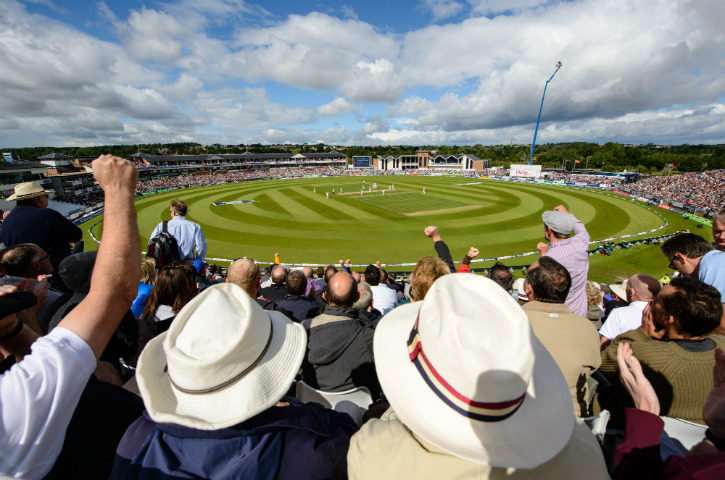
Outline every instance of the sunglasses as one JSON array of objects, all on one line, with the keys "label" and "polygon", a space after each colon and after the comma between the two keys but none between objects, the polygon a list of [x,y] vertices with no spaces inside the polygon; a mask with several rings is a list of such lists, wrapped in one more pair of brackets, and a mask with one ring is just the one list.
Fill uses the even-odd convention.
[{"label": "sunglasses", "polygon": [[676,254],[670,261],[669,266],[669,268],[673,270],[677,270],[677,268],[674,263],[677,259],[677,258]]}]

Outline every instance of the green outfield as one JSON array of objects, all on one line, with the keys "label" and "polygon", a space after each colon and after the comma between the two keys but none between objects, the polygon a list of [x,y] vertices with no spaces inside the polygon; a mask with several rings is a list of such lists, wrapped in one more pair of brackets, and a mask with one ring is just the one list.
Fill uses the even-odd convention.
[{"label": "green outfield", "polygon": [[[365,264],[379,260],[384,264],[414,263],[422,256],[434,254],[432,243],[422,232],[427,225],[437,225],[456,260],[463,257],[471,245],[481,249],[481,259],[533,252],[532,255],[502,260],[506,265],[524,265],[534,261],[536,244],[544,238],[540,213],[562,203],[585,224],[593,241],[659,229],[633,238],[644,238],[696,227],[694,223],[674,214],[619,195],[584,189],[451,177],[414,176],[344,177],[258,181],[196,188],[158,194],[137,199],[138,222],[143,246],[158,222],[170,219],[168,204],[174,198],[181,198],[189,204],[188,219],[201,224],[209,245],[207,257],[214,259],[232,259],[242,256],[252,257],[263,263],[270,262],[275,251],[280,251],[284,262],[300,264],[325,264],[348,258],[355,264]],[[655,246],[641,245],[628,250],[616,250],[612,256],[591,256],[590,279],[607,283],[639,271],[661,276],[668,272],[667,262]],[[710,239],[712,234],[708,228],[695,230]],[[85,232],[98,221],[94,219],[83,226]],[[87,248],[95,248],[96,242],[87,237]],[[488,261],[472,265],[483,268],[494,262]],[[92,229],[100,238],[102,223]],[[212,204],[245,201],[249,203]],[[227,262],[214,260],[223,266]],[[370,191],[375,182],[378,188]],[[411,270],[409,266],[397,269]]]}]

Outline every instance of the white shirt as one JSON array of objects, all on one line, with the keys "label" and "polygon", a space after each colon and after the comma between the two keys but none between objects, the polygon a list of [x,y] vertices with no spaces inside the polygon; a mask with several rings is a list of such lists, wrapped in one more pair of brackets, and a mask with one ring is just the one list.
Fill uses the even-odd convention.
[{"label": "white shirt", "polygon": [[627,306],[614,309],[600,329],[599,334],[611,340],[613,340],[622,333],[641,327],[643,311],[649,302],[643,301],[636,301]]},{"label": "white shirt", "polygon": [[373,294],[373,307],[379,311],[384,315],[393,309],[398,303],[398,299],[397,292],[382,284],[375,286],[370,286]]},{"label": "white shirt", "polygon": [[62,448],[67,428],[86,384],[96,365],[96,359],[90,347],[76,333],[64,328],[56,328],[46,336],[39,338],[32,346],[32,353],[13,366],[0,377],[0,477],[10,476],[16,478],[31,479],[42,478],[51,470]]}]

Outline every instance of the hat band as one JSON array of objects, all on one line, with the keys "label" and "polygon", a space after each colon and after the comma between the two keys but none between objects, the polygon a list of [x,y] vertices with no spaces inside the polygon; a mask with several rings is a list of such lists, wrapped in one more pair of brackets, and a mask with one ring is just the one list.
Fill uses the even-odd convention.
[{"label": "hat band", "polygon": [[271,343],[273,332],[273,328],[270,321],[270,333],[266,344],[261,353],[254,362],[241,372],[230,379],[216,386],[203,389],[187,389],[182,387],[175,383],[168,371],[168,364],[164,367],[164,371],[167,375],[172,386],[176,389],[183,393],[192,395],[212,393],[223,389],[237,382],[257,366],[267,352]]},{"label": "hat band", "polygon": [[514,414],[523,402],[526,392],[516,399],[500,402],[477,402],[465,396],[453,388],[437,371],[430,362],[424,352],[418,328],[420,314],[420,310],[415,324],[410,334],[408,342],[408,350],[410,359],[429,388],[448,406],[460,414],[473,420],[488,422],[496,422],[504,420]]}]

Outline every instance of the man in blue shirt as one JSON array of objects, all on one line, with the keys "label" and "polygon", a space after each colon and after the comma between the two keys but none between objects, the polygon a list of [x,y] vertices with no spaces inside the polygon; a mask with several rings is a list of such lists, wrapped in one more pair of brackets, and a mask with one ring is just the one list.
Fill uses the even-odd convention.
[{"label": "man in blue shirt", "polygon": [[[168,223],[167,228],[169,233],[176,239],[179,249],[179,258],[182,260],[204,259],[207,251],[207,246],[205,238],[200,226],[196,223],[186,220],[185,216],[188,209],[187,203],[179,199],[175,199],[171,202],[170,211],[172,219]],[[158,224],[152,233],[150,238],[153,238],[163,231],[163,222]]]},{"label": "man in blue shirt", "polygon": [[[687,232],[688,233],[680,233],[663,243],[661,251],[670,261],[670,268],[678,270],[683,275],[695,278],[717,289],[721,296],[721,302],[725,304],[725,252],[714,249],[713,245],[701,236]],[[712,333],[725,334],[725,315],[720,326]]]}]

